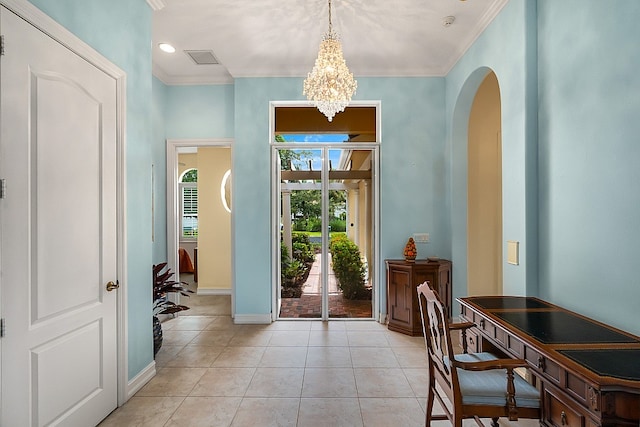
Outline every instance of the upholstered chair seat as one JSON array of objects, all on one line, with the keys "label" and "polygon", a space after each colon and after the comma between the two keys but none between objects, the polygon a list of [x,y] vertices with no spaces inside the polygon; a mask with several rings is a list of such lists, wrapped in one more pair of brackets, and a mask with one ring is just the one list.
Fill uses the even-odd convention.
[{"label": "upholstered chair seat", "polygon": [[[463,400],[463,404],[476,405],[499,405],[504,403],[505,399],[505,392],[507,384],[507,373],[506,369],[499,369],[487,371],[467,371],[463,369],[457,368],[458,379]],[[514,375],[515,394],[516,402],[519,407],[539,408],[540,402],[540,394],[538,390],[518,375]],[[467,353],[455,355],[455,360],[461,362],[476,362],[498,360],[492,353],[484,352],[478,353]],[[447,364],[449,359],[445,355],[444,359]]]}]

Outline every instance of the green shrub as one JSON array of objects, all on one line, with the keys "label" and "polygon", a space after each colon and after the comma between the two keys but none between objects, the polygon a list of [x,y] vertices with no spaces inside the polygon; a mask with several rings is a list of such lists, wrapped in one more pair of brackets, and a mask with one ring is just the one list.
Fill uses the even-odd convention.
[{"label": "green shrub", "polygon": [[302,286],[304,283],[304,279],[307,274],[307,269],[304,264],[297,260],[293,260],[289,264],[286,269],[282,271],[281,292],[281,297],[286,298],[299,298],[302,293]]},{"label": "green shrub", "polygon": [[310,245],[310,241],[309,234],[307,233],[293,233],[292,236],[292,242],[295,243],[302,243],[308,245]]},{"label": "green shrub", "polygon": [[350,241],[346,234],[347,233],[332,233],[331,238],[329,244],[329,250],[332,251],[331,247],[335,244],[342,243],[346,241]]},{"label": "green shrub", "polygon": [[286,278],[292,279],[292,282],[296,282],[299,278],[303,276],[305,272],[305,268],[304,264],[297,260],[293,260],[286,269],[285,274]]},{"label": "green shrub", "polygon": [[292,233],[292,250],[293,254],[289,257],[289,252],[284,242],[281,242],[281,296],[285,298],[299,298],[302,293],[302,287],[307,279],[313,262],[315,258],[315,247],[310,241],[308,233]]},{"label": "green shrub", "polygon": [[331,232],[345,232],[346,230],[346,222],[347,221],[336,218],[332,218],[329,224]]},{"label": "green shrub", "polygon": [[313,232],[318,232],[322,230],[322,222],[320,218],[312,218],[308,219],[307,224],[306,231]]},{"label": "green shrub", "polygon": [[330,246],[332,241],[342,239],[348,239],[346,233],[347,232],[332,232],[329,244]]},{"label": "green shrub", "polygon": [[280,247],[281,251],[281,258],[280,256],[281,264],[281,271],[283,271],[287,268],[290,263],[290,258],[287,246],[281,241]]},{"label": "green shrub", "polygon": [[358,299],[366,299],[370,298],[370,290],[365,287],[365,267],[361,258],[359,248],[343,234],[339,234],[332,237],[329,248],[332,256],[332,267],[340,288],[345,298],[353,300]]},{"label": "green shrub", "polygon": [[318,245],[311,242],[309,234],[305,232],[299,233],[297,232],[292,234],[292,241],[293,249],[295,254],[295,258],[300,260],[306,262],[312,263],[315,258],[314,256],[316,247]]},{"label": "green shrub", "polygon": [[308,244],[297,242],[292,243],[293,248],[292,251],[294,255],[294,259],[295,259],[303,263],[313,263],[315,257],[315,253],[311,245],[312,244]]}]

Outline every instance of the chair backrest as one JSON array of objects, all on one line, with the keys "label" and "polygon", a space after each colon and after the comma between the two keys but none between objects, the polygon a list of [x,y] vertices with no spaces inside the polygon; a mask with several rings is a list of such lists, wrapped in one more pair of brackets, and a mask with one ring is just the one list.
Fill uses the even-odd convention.
[{"label": "chair backrest", "polygon": [[457,371],[451,368],[450,360],[454,360],[454,352],[447,319],[447,314],[436,292],[431,289],[427,281],[417,287],[417,292],[419,303],[423,330],[426,346],[430,373],[443,389],[448,396],[453,401],[458,382]]}]

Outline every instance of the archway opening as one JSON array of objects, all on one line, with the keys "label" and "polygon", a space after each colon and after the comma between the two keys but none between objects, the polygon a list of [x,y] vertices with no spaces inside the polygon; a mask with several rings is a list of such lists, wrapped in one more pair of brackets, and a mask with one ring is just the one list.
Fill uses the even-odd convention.
[{"label": "archway opening", "polygon": [[474,98],[469,116],[467,155],[468,160],[467,181],[467,247],[468,295],[502,295],[502,152],[500,87],[495,73],[489,72],[479,86]]}]

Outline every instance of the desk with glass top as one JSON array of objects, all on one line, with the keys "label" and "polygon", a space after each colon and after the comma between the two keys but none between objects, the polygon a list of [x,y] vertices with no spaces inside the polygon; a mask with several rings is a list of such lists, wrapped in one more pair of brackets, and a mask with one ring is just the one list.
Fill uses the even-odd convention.
[{"label": "desk with glass top", "polygon": [[466,338],[471,351],[500,351],[513,357],[525,359],[529,364],[541,391],[543,406],[541,423],[548,426],[571,426],[582,427],[605,426],[640,426],[640,337],[628,333],[533,297],[496,296],[459,298],[462,320],[474,322],[476,326]]}]

